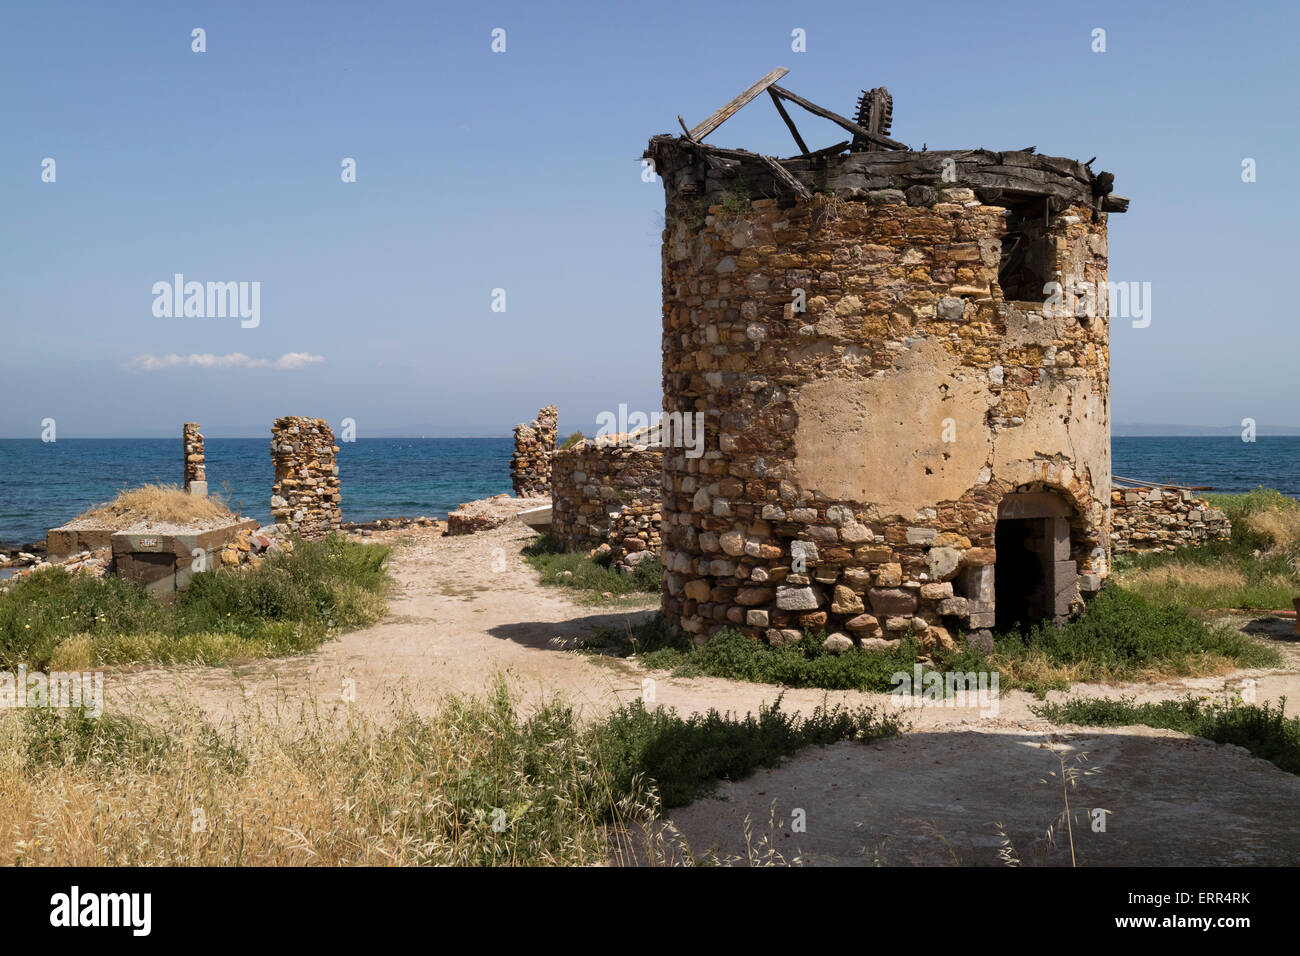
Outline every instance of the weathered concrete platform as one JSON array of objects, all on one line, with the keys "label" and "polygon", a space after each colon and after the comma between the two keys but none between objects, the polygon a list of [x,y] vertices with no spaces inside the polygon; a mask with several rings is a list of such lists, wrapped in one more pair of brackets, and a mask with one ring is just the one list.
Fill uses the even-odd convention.
[{"label": "weathered concrete platform", "polygon": [[46,558],[52,561],[85,551],[94,551],[111,546],[111,537],[115,532],[111,529],[81,529],[62,527],[48,531],[46,539]]},{"label": "weathered concrete platform", "polygon": [[168,601],[180,589],[188,585],[195,572],[217,568],[219,552],[244,529],[255,530],[260,524],[256,519],[246,519],[210,529],[185,533],[123,532],[110,534],[114,573],[120,577],[141,582],[149,592]]}]

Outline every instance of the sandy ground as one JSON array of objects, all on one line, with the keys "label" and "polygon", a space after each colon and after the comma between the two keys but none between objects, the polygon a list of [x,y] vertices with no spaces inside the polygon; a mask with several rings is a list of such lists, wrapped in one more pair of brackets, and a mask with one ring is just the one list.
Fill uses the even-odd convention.
[{"label": "sandy ground", "polygon": [[[719,787],[718,795],[671,813],[672,821],[697,853],[716,847],[724,856],[746,857],[745,819],[751,820],[751,842],[765,838],[783,858],[810,863],[998,863],[999,822],[1026,866],[1036,862],[1034,848],[1064,807],[1057,752],[1065,754],[1068,767],[1102,772],[1077,777],[1069,799],[1075,810],[1074,841],[1078,862],[1096,864],[1276,864],[1300,862],[1300,830],[1292,827],[1300,780],[1239,749],[1144,727],[1085,731],[1055,727],[1030,713],[1031,694],[1003,692],[995,715],[974,707],[928,706],[904,711],[913,730],[898,740],[809,749],[783,766]],[[106,676],[109,707],[150,709],[158,698],[195,702],[218,723],[229,720],[250,701],[280,709],[311,699],[339,701],[346,685],[355,688],[355,706],[381,716],[397,694],[428,710],[444,692],[482,692],[492,675],[502,673],[527,704],[561,693],[593,716],[641,696],[643,678],[653,678],[654,702],[688,713],[714,709],[745,713],[782,695],[784,709],[807,712],[823,702],[891,706],[887,695],[782,688],[713,678],[685,679],[645,671],[630,661],[594,658],[568,649],[576,636],[598,625],[621,626],[657,604],[611,610],[576,603],[563,589],[542,588],[518,552],[533,534],[520,524],[470,536],[444,537],[414,529],[401,532],[391,565],[397,582],[388,619],[344,636],[310,655],[222,668],[140,669]],[[1288,659],[1284,669],[1148,684],[1075,686],[1050,698],[1126,695],[1147,700],[1214,694],[1253,679],[1258,700],[1300,699],[1300,648],[1287,621],[1250,626],[1279,644]],[[1039,854],[1038,862],[1070,864],[1068,840],[1058,826],[1055,848]],[[1107,809],[1105,832],[1094,832],[1090,810]]]}]

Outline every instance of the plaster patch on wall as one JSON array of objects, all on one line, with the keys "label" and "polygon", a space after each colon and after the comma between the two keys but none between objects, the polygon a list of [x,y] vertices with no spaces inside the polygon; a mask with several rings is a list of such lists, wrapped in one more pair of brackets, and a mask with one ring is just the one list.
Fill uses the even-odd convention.
[{"label": "plaster patch on wall", "polygon": [[1039,385],[1028,389],[1028,408],[1024,416],[1024,424],[1000,431],[994,440],[993,477],[1016,485],[1034,480],[1033,462],[1037,458],[1063,455],[1080,470],[1086,469],[1095,497],[1110,487],[1110,457],[1108,412],[1103,395],[1094,382],[1083,379],[1068,379]]},{"label": "plaster patch on wall", "polygon": [[[880,515],[907,515],[936,502],[957,499],[974,486],[990,452],[985,413],[994,400],[976,373],[960,369],[953,357],[935,340],[925,340],[903,354],[892,370],[871,378],[823,378],[801,388],[795,402],[796,415],[794,481],[804,490],[838,500],[859,501]],[[944,441],[945,429],[956,441]]]}]

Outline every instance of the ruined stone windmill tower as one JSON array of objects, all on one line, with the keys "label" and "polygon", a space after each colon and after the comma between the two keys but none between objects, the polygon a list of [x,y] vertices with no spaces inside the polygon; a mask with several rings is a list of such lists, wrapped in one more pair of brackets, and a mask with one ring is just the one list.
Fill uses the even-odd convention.
[{"label": "ruined stone windmill tower", "polygon": [[[1101,586],[1109,567],[1110,434],[1108,408],[1107,213],[1126,210],[1128,200],[1111,194],[1112,177],[1073,160],[1038,155],[1033,149],[914,151],[888,137],[893,102],[884,87],[863,93],[855,123],[777,86],[777,69],[684,136],[656,135],[646,151],[665,183],[666,217],[663,250],[663,380],[665,413],[704,413],[704,456],[665,448],[663,471],[664,612],[671,623],[703,637],[725,626],[780,644],[810,626],[872,646],[910,632],[942,644],[958,631],[985,640],[990,627],[1063,617]],[[704,136],[763,91],[769,93],[801,151],[787,160],[703,144]],[[852,140],[811,152],[784,107],[790,101],[852,132]],[[1070,294],[1090,287],[1101,292],[1076,309]]]}]

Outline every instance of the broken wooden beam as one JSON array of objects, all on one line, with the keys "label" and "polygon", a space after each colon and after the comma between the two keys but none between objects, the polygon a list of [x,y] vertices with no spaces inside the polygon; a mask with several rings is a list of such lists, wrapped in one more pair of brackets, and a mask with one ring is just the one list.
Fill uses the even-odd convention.
[{"label": "broken wooden beam", "polygon": [[781,98],[790,100],[806,110],[831,121],[865,140],[893,150],[910,150],[907,145],[882,135],[870,131],[840,115],[815,104],[773,83],[768,87]]},{"label": "broken wooden beam", "polygon": [[774,158],[764,155],[760,155],[760,159],[767,165],[779,181],[783,183],[802,199],[810,200],[813,194]]},{"label": "broken wooden beam", "polygon": [[757,160],[765,165],[772,173],[776,179],[801,198],[807,200],[812,198],[812,193],[774,158],[744,150],[730,149],[687,140],[687,145],[701,154],[707,159],[713,156],[742,161]]},{"label": "broken wooden beam", "polygon": [[784,107],[779,96],[769,88],[767,91],[779,114],[789,129],[799,148],[801,154],[805,155],[809,154],[809,150],[799,133],[793,121]]},{"label": "broken wooden beam", "polygon": [[778,67],[716,111],[704,121],[689,131],[688,137],[697,142],[718,128],[727,119],[789,72],[786,68]]},{"label": "broken wooden beam", "polygon": [[811,160],[820,159],[836,155],[850,147],[851,141],[842,141],[842,142],[814,151],[802,154],[794,159],[806,159]]}]

